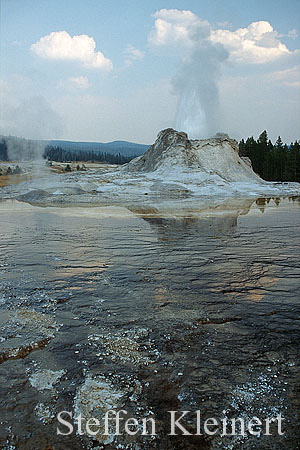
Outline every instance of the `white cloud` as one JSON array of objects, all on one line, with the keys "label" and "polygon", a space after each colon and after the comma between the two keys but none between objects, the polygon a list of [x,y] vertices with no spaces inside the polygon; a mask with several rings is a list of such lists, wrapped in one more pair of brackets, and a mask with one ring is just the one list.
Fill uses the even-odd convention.
[{"label": "white cloud", "polygon": [[296,29],[293,29],[289,31],[287,35],[289,37],[293,39],[296,39],[298,37],[298,33]]},{"label": "white cloud", "polygon": [[22,46],[22,42],[18,41],[19,40],[15,40],[11,42],[11,45],[15,47],[21,47]]},{"label": "white cloud", "polygon": [[106,70],[112,70],[112,62],[99,51],[95,51],[96,44],[93,38],[87,35],[75,35],[72,37],[65,31],[60,31],[58,32],[52,32],[48,35],[41,37],[39,41],[31,45],[31,49],[33,53],[42,58],[53,60],[68,60],[77,61],[83,63],[85,67]]},{"label": "white cloud", "polygon": [[145,53],[142,51],[134,47],[135,46],[128,45],[125,50],[125,57],[126,57],[125,61],[125,65],[128,66],[132,65],[133,62],[143,60],[144,58]]},{"label": "white cloud", "polygon": [[80,89],[87,89],[91,86],[90,85],[88,78],[85,76],[81,76],[77,77],[69,77],[69,78],[65,80],[61,80],[59,83],[59,87],[68,87]]},{"label": "white cloud", "polygon": [[287,34],[280,34],[277,36],[282,37],[287,37],[292,39],[296,39],[298,37],[298,33],[296,29],[293,29],[289,30]]},{"label": "white cloud", "polygon": [[[222,44],[229,53],[231,60],[235,62],[258,64],[271,62],[293,53],[280,40],[281,35],[266,21],[260,21],[251,23],[247,28],[240,28],[234,31],[226,29],[220,29],[214,30],[209,23],[188,10],[181,11],[176,9],[163,9],[158,11],[154,14],[155,20],[154,27],[149,36],[149,42],[155,46],[176,46],[177,49],[195,49],[206,39],[210,39],[213,44]],[[291,30],[287,36],[293,38],[298,35],[296,30]]]},{"label": "white cloud", "polygon": [[265,21],[252,22],[247,28],[240,28],[235,31],[223,30],[216,30],[211,32],[211,40],[216,43],[221,43],[229,51],[231,60],[238,62],[258,64],[270,62],[276,60],[285,55],[292,54],[289,50],[279,39],[279,34],[273,28],[269,22]]},{"label": "white cloud", "polygon": [[189,10],[165,9],[161,9],[154,14],[155,22],[154,27],[149,36],[149,42],[154,46],[171,45],[193,47],[196,41],[202,38],[207,38],[210,33],[210,26],[208,21],[200,19],[200,18]]},{"label": "white cloud", "polygon": [[296,66],[286,69],[273,72],[269,74],[268,75],[268,82],[277,82],[282,84],[280,85],[284,85],[286,86],[299,88],[300,86],[300,65],[296,65]]}]

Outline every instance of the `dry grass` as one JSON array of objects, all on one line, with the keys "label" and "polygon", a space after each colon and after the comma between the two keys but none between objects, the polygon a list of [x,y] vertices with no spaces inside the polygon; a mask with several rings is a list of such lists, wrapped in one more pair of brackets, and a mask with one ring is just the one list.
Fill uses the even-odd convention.
[{"label": "dry grass", "polygon": [[115,165],[107,164],[109,163],[93,162],[85,162],[79,161],[77,162],[72,162],[68,163],[64,162],[63,163],[57,162],[53,162],[51,167],[50,165],[49,168],[53,171],[57,173],[71,173],[65,171],[65,168],[68,164],[71,168],[71,171],[77,171],[77,166],[79,165],[81,169],[83,165],[84,166],[87,172],[89,169],[97,169],[97,168],[101,169],[109,167],[115,167]]},{"label": "dry grass", "polygon": [[17,184],[24,181],[31,179],[32,179],[32,176],[28,174],[18,174],[13,175],[1,175],[0,178],[0,188],[3,187],[10,185]]},{"label": "dry grass", "polygon": [[[23,169],[22,163],[14,162],[5,162],[1,163],[0,161],[0,168],[2,171],[2,173],[0,169],[0,188],[3,187],[20,183],[21,182],[29,180],[33,178],[39,177],[39,173],[34,173],[34,166],[29,168],[25,166],[25,173],[17,174],[13,174],[7,175],[6,172],[9,165],[13,170],[18,163]],[[77,168],[78,164],[81,169],[83,165],[86,171],[98,169],[106,169],[110,167],[115,167],[117,166],[105,163],[95,162],[96,163],[88,162],[84,162],[80,161],[78,162],[62,163],[56,162],[52,163],[52,166],[48,166],[49,171],[55,173],[67,174],[71,173],[65,170],[67,163],[71,168],[71,172],[77,172]],[[79,170],[78,172],[83,172],[83,170]]]}]

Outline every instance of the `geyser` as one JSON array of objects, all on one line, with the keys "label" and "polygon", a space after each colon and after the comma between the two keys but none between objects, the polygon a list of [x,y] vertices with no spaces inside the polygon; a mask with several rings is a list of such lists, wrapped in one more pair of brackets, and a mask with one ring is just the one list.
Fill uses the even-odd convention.
[{"label": "geyser", "polygon": [[178,129],[182,129],[186,131],[189,136],[193,138],[204,136],[207,132],[207,118],[204,110],[200,101],[199,96],[196,89],[192,86],[190,89],[186,88],[179,98],[178,103],[177,109],[176,126]]},{"label": "geyser", "polygon": [[236,140],[230,138],[225,134],[219,133],[213,138],[198,140],[190,140],[185,132],[181,132],[168,128],[159,133],[155,142],[143,155],[136,158],[128,163],[124,168],[125,171],[148,172],[164,173],[168,176],[178,176],[178,180],[183,175],[189,175],[208,182],[214,182],[221,180],[228,182],[233,182],[238,181],[256,183],[266,183],[253,171],[249,162],[240,157],[238,153],[238,144]]},{"label": "geyser", "polygon": [[221,44],[213,44],[209,39],[209,34],[204,40],[202,37],[201,42],[196,40],[194,50],[183,60],[179,71],[173,80],[173,84],[175,92],[178,96],[178,102],[176,118],[176,125],[177,129],[182,129],[187,132],[191,138],[203,138],[209,136],[214,135],[219,128],[219,97],[217,83],[219,77],[222,62],[227,59],[228,53]]}]

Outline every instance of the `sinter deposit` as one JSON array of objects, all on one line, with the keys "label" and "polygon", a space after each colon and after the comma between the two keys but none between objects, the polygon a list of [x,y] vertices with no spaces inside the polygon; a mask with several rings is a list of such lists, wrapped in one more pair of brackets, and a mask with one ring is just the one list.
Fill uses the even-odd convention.
[{"label": "sinter deposit", "polygon": [[220,178],[227,181],[242,181],[258,183],[265,183],[252,169],[251,165],[248,160],[240,157],[238,153],[238,144],[236,140],[230,139],[227,135],[219,134],[213,138],[198,140],[189,140],[187,134],[183,132],[178,132],[170,128],[160,131],[155,142],[143,155],[132,160],[127,166],[126,171],[141,171],[145,172],[160,171],[196,171],[203,174],[216,175]]}]

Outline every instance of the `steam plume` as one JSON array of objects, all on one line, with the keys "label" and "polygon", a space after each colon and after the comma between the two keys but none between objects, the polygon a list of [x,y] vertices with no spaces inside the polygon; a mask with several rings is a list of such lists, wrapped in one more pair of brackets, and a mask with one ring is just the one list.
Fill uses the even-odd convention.
[{"label": "steam plume", "polygon": [[[8,94],[4,92],[4,106],[5,114],[2,114],[0,122],[0,133],[9,137],[5,138],[9,159],[15,161],[42,160],[45,148],[45,143],[41,140],[49,138],[58,137],[61,133],[61,123],[60,118],[43,97],[38,96],[30,97],[24,100],[19,101],[18,98],[10,98]],[[32,139],[15,138],[12,136],[22,136]]]},{"label": "steam plume", "polygon": [[29,140],[10,136],[5,138],[5,140],[7,147],[7,151],[9,160],[14,161],[30,161],[43,162],[43,156],[45,148],[45,143],[37,141]]},{"label": "steam plume", "polygon": [[174,91],[178,97],[178,103],[176,117],[176,128],[182,130],[186,131],[191,138],[200,138],[215,134],[219,129],[219,98],[217,82],[219,76],[221,63],[227,58],[227,53],[223,47],[214,45],[207,40],[196,48],[187,59],[183,61],[177,75],[174,77],[173,82]]},{"label": "steam plume", "polygon": [[154,13],[155,21],[154,28],[150,34],[149,40],[152,45],[168,47],[169,51],[172,47],[181,57],[181,63],[177,74],[173,80],[174,93],[178,96],[178,102],[176,118],[176,128],[185,131],[193,138],[204,137],[219,130],[218,123],[218,92],[217,83],[222,63],[228,58],[228,54],[223,45],[211,40],[211,28],[208,22],[201,19],[190,11],[182,11],[175,9],[168,10],[163,9]]}]

